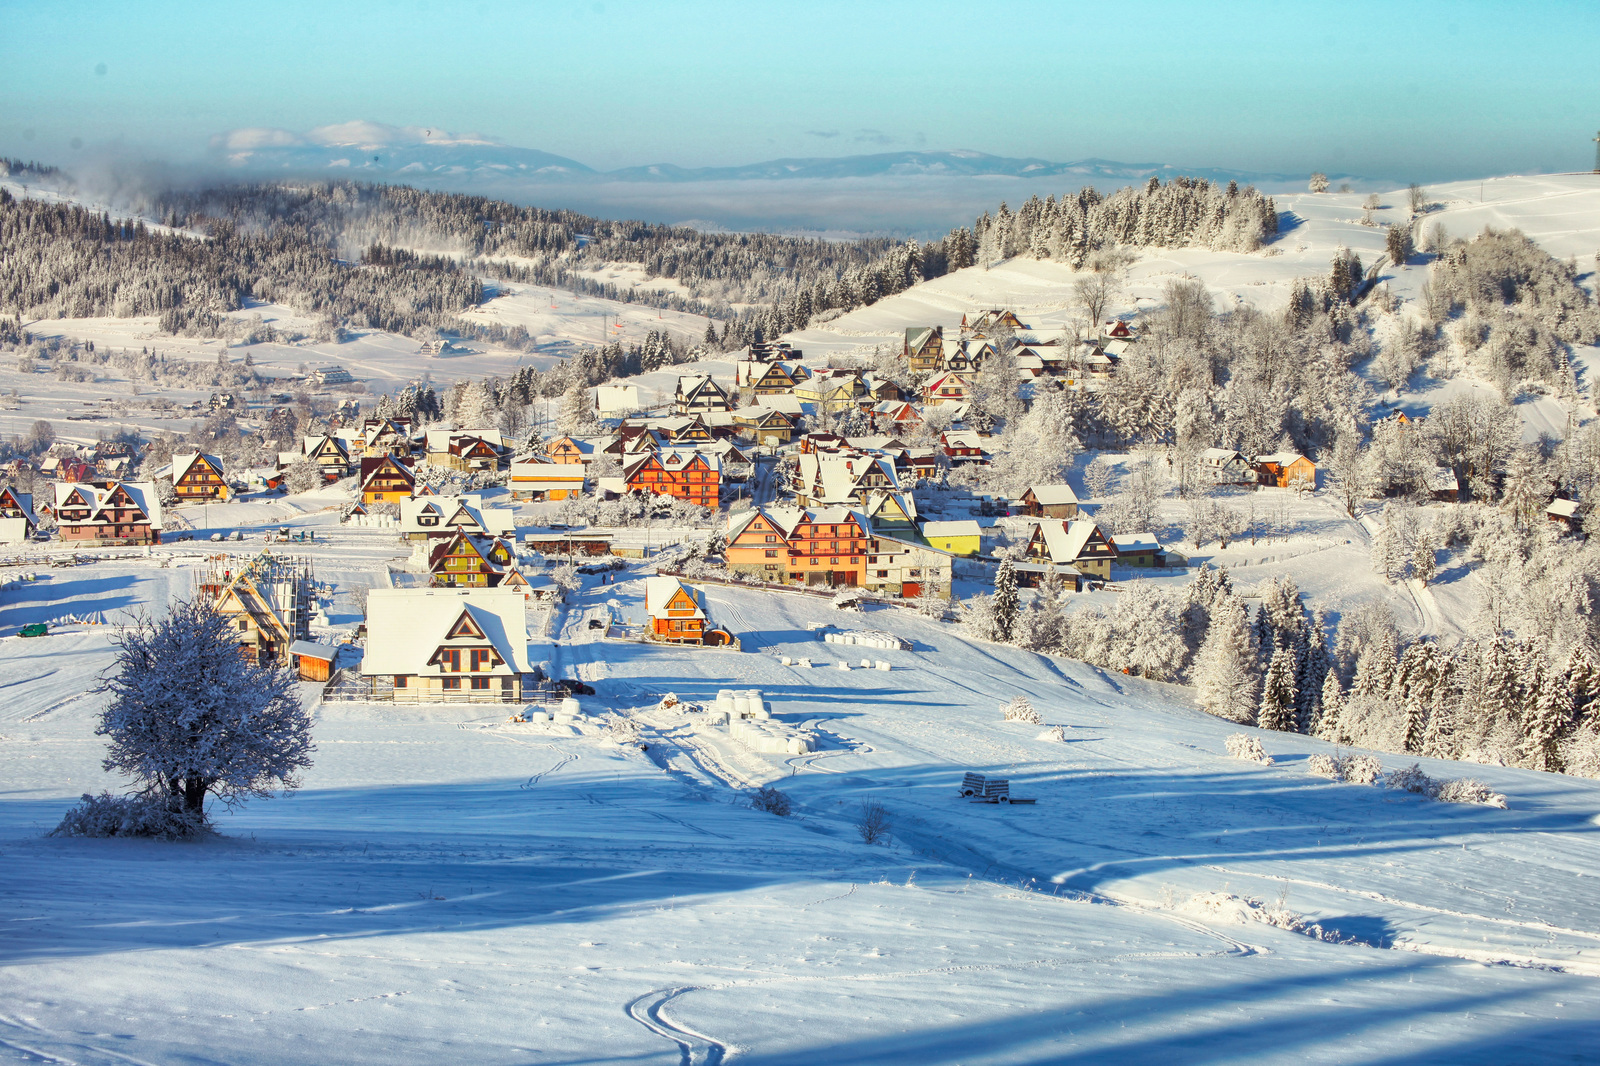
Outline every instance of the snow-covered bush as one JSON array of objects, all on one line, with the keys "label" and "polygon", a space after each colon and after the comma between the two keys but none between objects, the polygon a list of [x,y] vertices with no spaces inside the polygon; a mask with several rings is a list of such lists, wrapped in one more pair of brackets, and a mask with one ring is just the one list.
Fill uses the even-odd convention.
[{"label": "snow-covered bush", "polygon": [[563,595],[569,594],[578,590],[581,586],[581,578],[575,565],[571,563],[565,563],[554,568],[549,575],[552,581],[561,591]]},{"label": "snow-covered bush", "polygon": [[1066,741],[1065,727],[1060,725],[1049,727],[1037,735],[1035,739],[1043,741],[1062,742]]},{"label": "snow-covered bush", "polygon": [[792,804],[790,798],[784,792],[772,787],[762,787],[752,794],[750,802],[752,808],[770,813],[778,816],[787,816],[792,813]]},{"label": "snow-covered bush", "polygon": [[83,793],[80,803],[68,811],[60,823],[49,835],[60,837],[144,837],[171,840],[193,837],[211,832],[210,823],[203,811],[190,813],[175,809],[162,798],[143,795],[115,796],[103,791],[99,796]]},{"label": "snow-covered bush", "polygon": [[1307,768],[1310,773],[1320,776],[1336,780],[1342,779],[1339,763],[1334,757],[1320,753],[1309,756]]},{"label": "snow-covered bush", "polygon": [[1042,717],[1025,696],[1019,695],[1012,699],[1009,703],[1001,708],[1005,722],[1017,721],[1035,725],[1044,725]]},{"label": "snow-covered bush", "polygon": [[1341,756],[1337,761],[1340,776],[1349,783],[1367,785],[1376,783],[1382,772],[1381,764],[1376,757],[1368,754]]},{"label": "snow-covered bush", "polygon": [[1226,737],[1226,750],[1230,756],[1243,760],[1256,762],[1268,766],[1273,765],[1274,759],[1264,751],[1259,738],[1241,733],[1236,733]]},{"label": "snow-covered bush", "polygon": [[1414,763],[1410,766],[1384,774],[1383,783],[1386,788],[1430,796],[1434,794],[1437,787],[1434,781],[1423,772],[1418,764]]},{"label": "snow-covered bush", "polygon": [[1503,809],[1507,807],[1506,797],[1473,778],[1461,778],[1439,782],[1434,798],[1442,802],[1482,804]]}]

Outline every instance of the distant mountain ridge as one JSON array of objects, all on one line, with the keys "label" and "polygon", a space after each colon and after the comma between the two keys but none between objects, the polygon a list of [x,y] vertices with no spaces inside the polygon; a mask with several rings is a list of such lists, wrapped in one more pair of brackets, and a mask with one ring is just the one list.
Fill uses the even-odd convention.
[{"label": "distant mountain ridge", "polygon": [[487,180],[498,185],[512,178],[542,184],[619,182],[649,184],[738,181],[823,180],[878,178],[1066,177],[1086,184],[1095,180],[1138,181],[1154,175],[1166,180],[1179,174],[1223,182],[1279,184],[1304,180],[1298,176],[1154,163],[1129,163],[1093,158],[1070,162],[998,156],[971,150],[906,151],[835,157],[789,157],[735,166],[688,167],[663,162],[601,171],[573,159],[536,149],[511,146],[477,135],[455,135],[420,127],[395,127],[360,122],[320,128],[302,136],[283,130],[245,129],[222,135],[212,141],[213,160],[227,168],[266,175],[285,173],[459,182],[468,185]]}]

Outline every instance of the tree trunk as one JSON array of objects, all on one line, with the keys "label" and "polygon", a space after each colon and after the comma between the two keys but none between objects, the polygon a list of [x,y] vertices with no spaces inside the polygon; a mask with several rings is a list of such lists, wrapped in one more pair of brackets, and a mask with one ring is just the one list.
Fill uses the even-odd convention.
[{"label": "tree trunk", "polygon": [[185,777],[183,781],[183,809],[185,813],[197,815],[203,814],[203,806],[208,788],[208,782],[202,777]]}]

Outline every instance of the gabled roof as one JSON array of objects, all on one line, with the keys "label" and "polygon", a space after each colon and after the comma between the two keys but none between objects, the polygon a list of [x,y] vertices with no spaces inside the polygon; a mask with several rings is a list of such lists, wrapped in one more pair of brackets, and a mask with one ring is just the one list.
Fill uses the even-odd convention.
[{"label": "gabled roof", "polygon": [[421,673],[432,655],[465,612],[513,672],[531,671],[527,649],[526,602],[521,591],[498,589],[374,589],[368,594],[367,619],[368,638],[361,672],[368,675]]},{"label": "gabled roof", "polygon": [[707,618],[703,593],[671,576],[657,575],[646,578],[646,610],[653,617],[666,617],[667,606],[682,592],[693,605],[694,613],[689,616],[676,616],[695,618],[703,620]]},{"label": "gabled roof", "polygon": [[223,464],[219,458],[211,454],[195,452],[175,454],[173,458],[172,471],[172,479],[175,485],[189,474],[196,465],[203,462],[219,475],[223,473]]},{"label": "gabled roof", "polygon": [[1577,501],[1557,498],[1551,501],[1546,510],[1546,515],[1567,519],[1574,518],[1578,514],[1579,505]]},{"label": "gabled roof", "polygon": [[922,527],[922,533],[924,537],[981,537],[981,526],[976,520],[954,520],[952,521],[932,521],[924,523]]},{"label": "gabled roof", "polygon": [[1043,519],[1038,524],[1048,554],[1054,563],[1072,563],[1080,557],[1097,527],[1092,520],[1063,520]]},{"label": "gabled roof", "polygon": [[1072,504],[1077,504],[1079,500],[1072,488],[1068,485],[1041,485],[1031,486],[1029,490],[1040,505],[1049,506]]}]

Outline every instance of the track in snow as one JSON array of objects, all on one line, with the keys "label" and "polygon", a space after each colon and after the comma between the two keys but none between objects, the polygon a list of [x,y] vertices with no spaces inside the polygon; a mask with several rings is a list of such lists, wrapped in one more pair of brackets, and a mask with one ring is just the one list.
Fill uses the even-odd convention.
[{"label": "track in snow", "polygon": [[681,1053],[681,1066],[716,1066],[724,1061],[726,1046],[704,1035],[685,1028],[663,1017],[662,1010],[665,1005],[682,994],[696,990],[698,986],[681,986],[673,988],[654,990],[631,1001],[625,1006],[628,1016],[654,1033],[677,1044]]}]

